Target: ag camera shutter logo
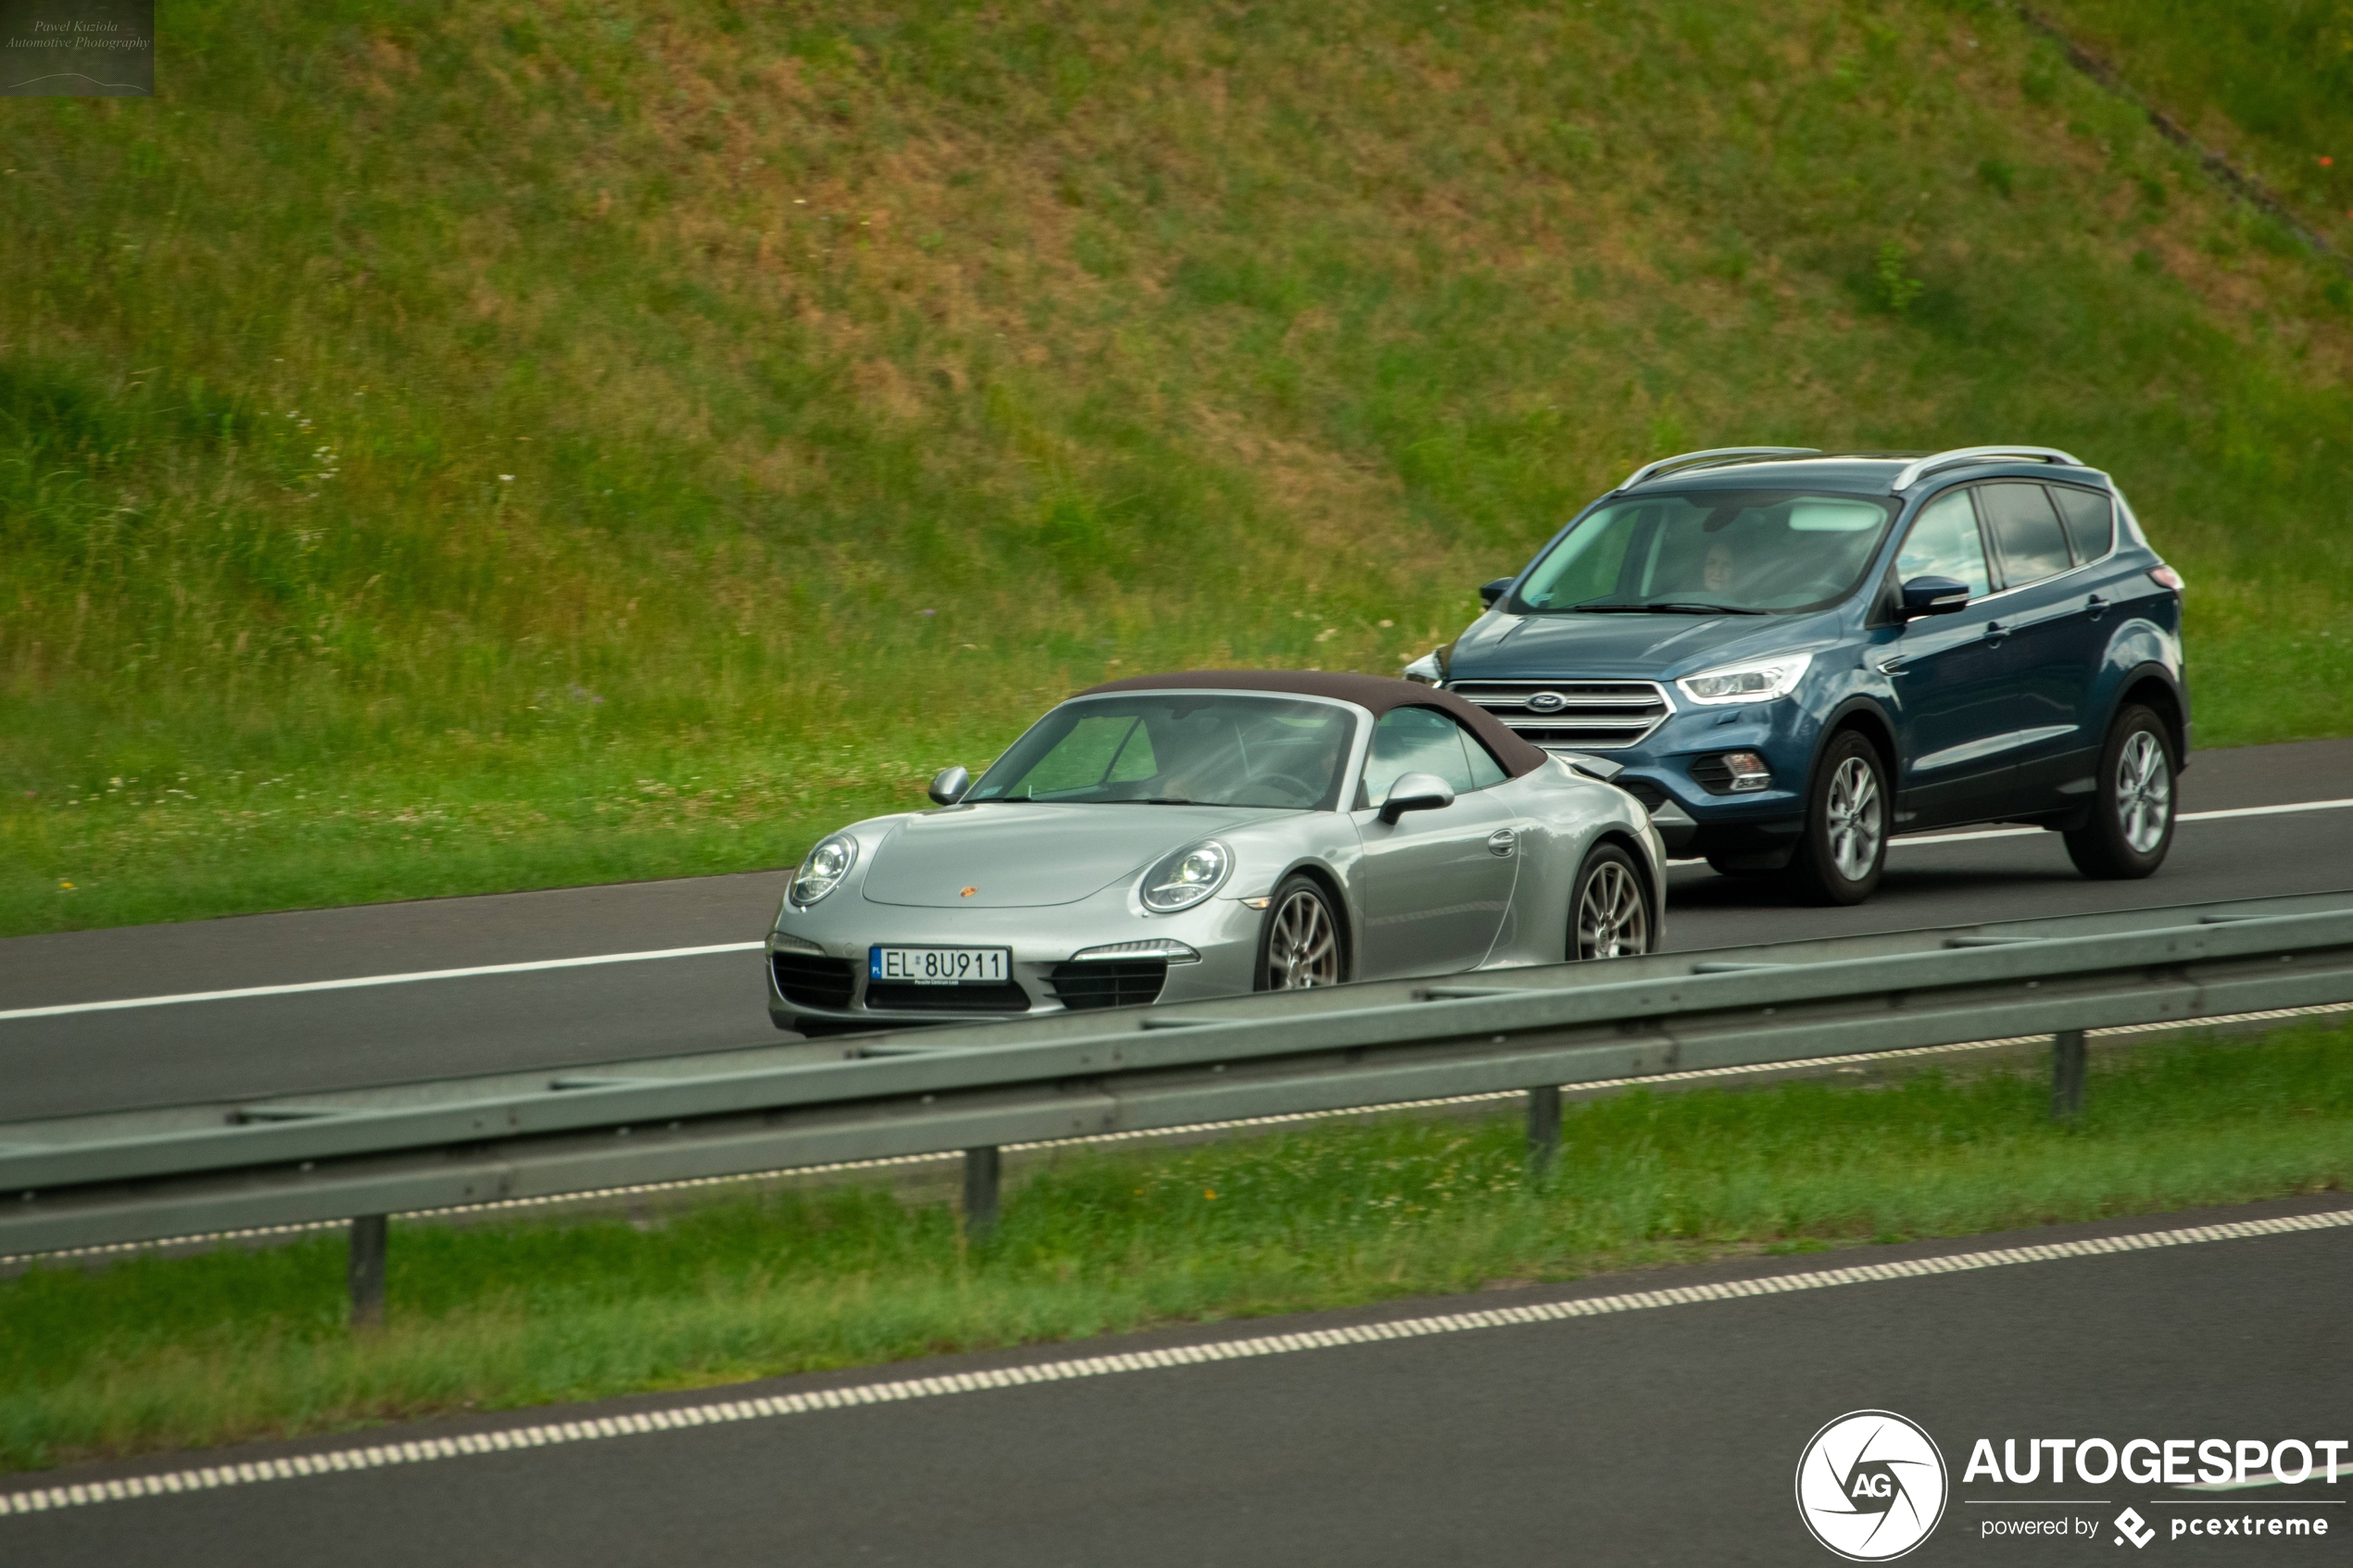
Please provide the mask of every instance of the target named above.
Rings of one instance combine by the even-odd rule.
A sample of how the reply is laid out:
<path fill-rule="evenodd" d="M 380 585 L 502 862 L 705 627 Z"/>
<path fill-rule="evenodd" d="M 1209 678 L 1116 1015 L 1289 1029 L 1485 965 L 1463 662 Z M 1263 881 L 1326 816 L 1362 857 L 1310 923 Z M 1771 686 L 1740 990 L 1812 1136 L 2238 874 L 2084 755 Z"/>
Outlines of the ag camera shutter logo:
<path fill-rule="evenodd" d="M 1876 1562 L 1900 1558 L 1927 1538 L 1940 1521 L 1948 1499 L 1947 1472 L 1940 1451 L 1924 1428 L 1892 1411 L 1869 1410 L 1851 1412 L 1826 1424 L 1806 1444 L 1797 1468 L 1795 1489 L 1800 1516 L 1816 1540 L 1837 1556 L 1851 1562 Z"/>

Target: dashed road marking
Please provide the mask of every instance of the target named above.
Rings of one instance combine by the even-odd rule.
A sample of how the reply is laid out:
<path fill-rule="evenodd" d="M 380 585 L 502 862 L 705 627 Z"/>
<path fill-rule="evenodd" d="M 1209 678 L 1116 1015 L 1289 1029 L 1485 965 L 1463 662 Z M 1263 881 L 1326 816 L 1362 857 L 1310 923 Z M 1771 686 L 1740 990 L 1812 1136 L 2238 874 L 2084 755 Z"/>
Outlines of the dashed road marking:
<path fill-rule="evenodd" d="M 1323 1329 L 1262 1336 L 809 1391 L 363 1447 L 0 1494 L 0 1516 L 309 1476 L 812 1413 L 823 1411 L 1438 1336 L 2033 1263 L 2353 1226 L 2352 1210 L 1960 1253 Z"/>

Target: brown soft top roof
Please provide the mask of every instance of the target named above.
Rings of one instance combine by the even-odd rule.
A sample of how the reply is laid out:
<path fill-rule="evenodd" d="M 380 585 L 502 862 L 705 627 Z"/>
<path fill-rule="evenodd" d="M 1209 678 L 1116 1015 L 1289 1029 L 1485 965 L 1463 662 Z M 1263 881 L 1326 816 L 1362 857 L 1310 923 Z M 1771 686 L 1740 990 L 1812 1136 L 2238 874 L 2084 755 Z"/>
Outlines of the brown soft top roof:
<path fill-rule="evenodd" d="M 1352 702 L 1371 711 L 1377 719 L 1394 709 L 1408 707 L 1432 708 L 1457 719 L 1477 736 L 1508 774 L 1516 777 L 1528 773 L 1546 761 L 1545 753 L 1516 734 L 1485 709 L 1448 691 L 1396 678 L 1332 671 L 1197 671 L 1130 677 L 1093 686 L 1076 695 L 1084 696 L 1117 692 L 1181 689 L 1216 689 L 1309 696 Z"/>

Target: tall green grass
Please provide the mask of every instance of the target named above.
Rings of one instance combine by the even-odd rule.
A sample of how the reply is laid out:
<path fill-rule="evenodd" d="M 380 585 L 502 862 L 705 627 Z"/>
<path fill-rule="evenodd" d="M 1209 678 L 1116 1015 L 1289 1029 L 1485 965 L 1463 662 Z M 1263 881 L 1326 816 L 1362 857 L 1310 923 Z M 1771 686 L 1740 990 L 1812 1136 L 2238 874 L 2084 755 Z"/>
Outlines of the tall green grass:
<path fill-rule="evenodd" d="M 2258 6 L 2226 0 L 2052 0 L 2040 10 L 2120 70 L 2143 94 L 2204 141 L 2249 169 L 2289 204 L 2298 220 L 2333 241 L 2340 253 L 2353 253 L 2353 0 L 2269 0 Z"/>
<path fill-rule="evenodd" d="M 1048 700 L 1111 673 L 1215 662 L 1391 669 L 1460 627 L 1472 584 L 1511 568 L 1579 503 L 1661 449 L 1751 441 L 1929 447 L 2001 438 L 2056 442 L 2114 470 L 2191 583 L 2190 660 L 2209 745 L 2353 730 L 2345 308 L 2333 279 L 2000 11 L 1906 0 L 1537 4 L 979 5 L 587 0 L 172 0 L 162 97 L 12 103 L 0 200 L 0 932 L 780 862 L 841 816 L 913 801 L 936 767 L 983 761 Z"/>
<path fill-rule="evenodd" d="M 2171 1043 L 2095 1061 L 2081 1126 L 2054 1127 L 2043 1073 L 1924 1074 L 1878 1087 L 1824 1082 L 1608 1098 L 1566 1108 L 1563 1157 L 1550 1179 L 1529 1185 L 1516 1119 L 1462 1123 L 1390 1120 L 1157 1152 L 1077 1152 L 1008 1196 L 995 1243 L 964 1247 L 950 1211 L 870 1190 L 786 1191 L 707 1204 L 649 1231 L 620 1220 L 456 1227 L 396 1223 L 390 1249 L 388 1326 L 356 1339 L 346 1330 L 341 1240 L 37 1272 L 0 1283 L 0 1468 L 340 1427 L 472 1407 L 522 1406 L 1117 1332 L 1161 1323 L 1244 1317 L 1737 1254 L 1941 1236 L 2341 1189 L 2353 1180 L 2353 1064 L 2343 1032 L 2307 1025 L 2254 1044 Z"/>

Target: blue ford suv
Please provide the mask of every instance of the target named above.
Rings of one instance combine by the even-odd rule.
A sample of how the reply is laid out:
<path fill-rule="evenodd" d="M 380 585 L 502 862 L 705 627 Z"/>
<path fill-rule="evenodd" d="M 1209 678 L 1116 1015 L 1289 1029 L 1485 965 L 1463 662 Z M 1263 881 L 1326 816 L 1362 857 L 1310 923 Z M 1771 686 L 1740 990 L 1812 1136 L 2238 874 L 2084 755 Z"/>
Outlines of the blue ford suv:
<path fill-rule="evenodd" d="M 1484 706 L 1530 741 L 1610 777 L 1644 802 L 1672 853 L 1701 857 L 1725 875 L 1782 875 L 1808 900 L 1859 903 L 1878 885 L 1890 834 L 1987 822 L 2032 823 L 2062 833 L 2074 865 L 2094 878 L 2148 876 L 2165 859 L 2174 828 L 2174 778 L 2186 759 L 2191 723 L 2180 645 L 2182 581 L 2152 550 L 2110 478 L 2056 449 L 2003 445 L 1917 456 L 1734 447 L 1651 462 L 1579 514 L 1516 575 L 1482 588 L 1487 611 L 1456 639 L 1405 671 Z"/>

